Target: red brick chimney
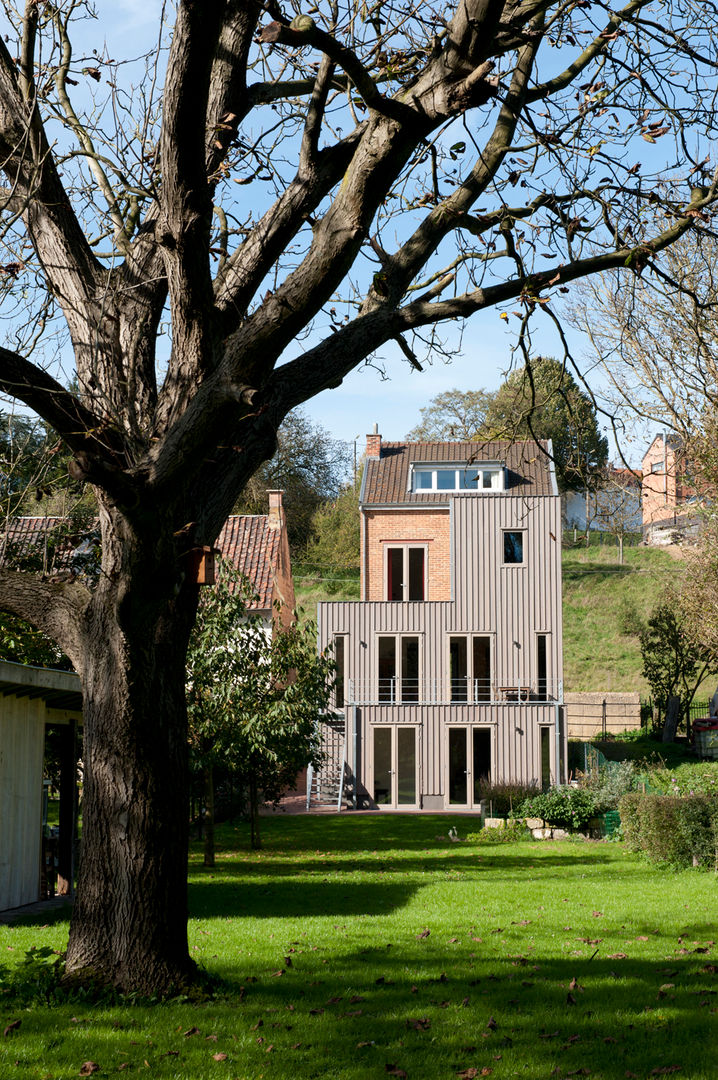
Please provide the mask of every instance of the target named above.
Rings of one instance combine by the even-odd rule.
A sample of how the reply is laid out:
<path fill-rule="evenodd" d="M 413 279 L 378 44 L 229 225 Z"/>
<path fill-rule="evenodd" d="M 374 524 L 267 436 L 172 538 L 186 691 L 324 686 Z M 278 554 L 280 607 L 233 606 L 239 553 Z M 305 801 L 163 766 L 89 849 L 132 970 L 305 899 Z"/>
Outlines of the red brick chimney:
<path fill-rule="evenodd" d="M 284 522 L 283 495 L 283 490 L 270 490 L 267 492 L 269 499 L 269 523 L 270 527 L 281 527 Z"/>
<path fill-rule="evenodd" d="M 378 424 L 375 423 L 372 434 L 367 434 L 366 453 L 366 458 L 380 459 L 381 455 L 382 438 L 378 431 Z"/>

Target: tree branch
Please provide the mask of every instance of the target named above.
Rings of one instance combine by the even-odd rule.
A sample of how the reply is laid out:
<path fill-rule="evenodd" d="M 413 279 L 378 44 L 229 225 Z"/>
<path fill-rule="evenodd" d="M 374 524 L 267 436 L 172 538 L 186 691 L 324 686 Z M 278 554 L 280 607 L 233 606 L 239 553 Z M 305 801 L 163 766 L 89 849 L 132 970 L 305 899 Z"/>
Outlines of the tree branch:
<path fill-rule="evenodd" d="M 26 620 L 54 640 L 77 668 L 81 666 L 82 652 L 81 618 L 91 598 L 88 590 L 76 580 L 59 582 L 43 580 L 34 574 L 17 571 L 0 569 L 0 610 L 6 611 Z"/>

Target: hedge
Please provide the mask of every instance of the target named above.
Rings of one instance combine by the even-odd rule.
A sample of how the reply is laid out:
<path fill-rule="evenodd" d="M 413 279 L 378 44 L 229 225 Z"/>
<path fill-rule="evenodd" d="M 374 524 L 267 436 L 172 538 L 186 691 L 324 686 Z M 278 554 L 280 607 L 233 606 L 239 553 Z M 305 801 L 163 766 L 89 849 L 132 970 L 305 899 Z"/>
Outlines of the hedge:
<path fill-rule="evenodd" d="M 624 839 L 631 850 L 644 852 L 652 861 L 678 867 L 697 866 L 718 870 L 718 799 L 701 795 L 678 797 L 651 794 L 629 793 L 620 800 L 619 809 Z"/>

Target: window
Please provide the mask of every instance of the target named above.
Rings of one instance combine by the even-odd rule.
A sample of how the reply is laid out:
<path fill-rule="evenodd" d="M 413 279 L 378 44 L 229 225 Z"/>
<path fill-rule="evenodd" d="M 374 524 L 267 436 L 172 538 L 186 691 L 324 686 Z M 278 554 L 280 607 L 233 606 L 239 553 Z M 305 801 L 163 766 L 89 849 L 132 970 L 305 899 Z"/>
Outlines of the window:
<path fill-rule="evenodd" d="M 419 638 L 414 636 L 379 636 L 378 641 L 378 698 L 379 702 L 398 703 L 419 702 Z"/>
<path fill-rule="evenodd" d="M 483 466 L 470 465 L 412 466 L 411 491 L 418 492 L 473 491 L 505 491 L 505 473 L 502 465 L 491 463 Z"/>
<path fill-rule="evenodd" d="M 651 473 L 664 473 L 664 461 L 656 461 L 651 464 Z"/>
<path fill-rule="evenodd" d="M 344 635 L 336 635 L 334 638 L 334 656 L 336 667 L 334 692 L 335 708 L 343 708 L 345 704 L 345 682 L 346 670 L 345 639 Z"/>
<path fill-rule="evenodd" d="M 403 545 L 398 547 L 388 547 L 386 553 L 386 599 L 392 601 L 423 601 L 425 597 L 425 547 Z"/>
<path fill-rule="evenodd" d="M 547 696 L 548 685 L 547 678 L 547 635 L 543 634 L 538 634 L 536 639 L 537 645 L 537 694 L 540 701 L 547 701 Z"/>
<path fill-rule="evenodd" d="M 450 685 L 450 702 L 472 702 L 489 701 L 491 697 L 491 644 L 489 636 L 451 636 L 449 641 Z"/>
<path fill-rule="evenodd" d="M 524 560 L 523 554 L 524 540 L 523 532 L 517 531 L 504 531 L 503 536 L 503 560 L 504 564 L 522 564 Z"/>

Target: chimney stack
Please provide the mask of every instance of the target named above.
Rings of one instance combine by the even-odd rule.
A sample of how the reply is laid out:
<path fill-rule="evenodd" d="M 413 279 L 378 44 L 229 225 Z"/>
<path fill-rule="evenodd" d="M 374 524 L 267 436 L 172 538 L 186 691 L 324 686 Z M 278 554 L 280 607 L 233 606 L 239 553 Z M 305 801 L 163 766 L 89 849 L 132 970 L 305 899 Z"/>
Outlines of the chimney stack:
<path fill-rule="evenodd" d="M 373 432 L 367 435 L 366 452 L 366 458 L 380 459 L 381 455 L 382 438 L 378 431 L 378 424 L 373 424 Z"/>
<path fill-rule="evenodd" d="M 283 490 L 274 489 L 267 492 L 269 500 L 269 525 L 273 527 L 281 527 L 284 520 L 283 497 Z"/>

